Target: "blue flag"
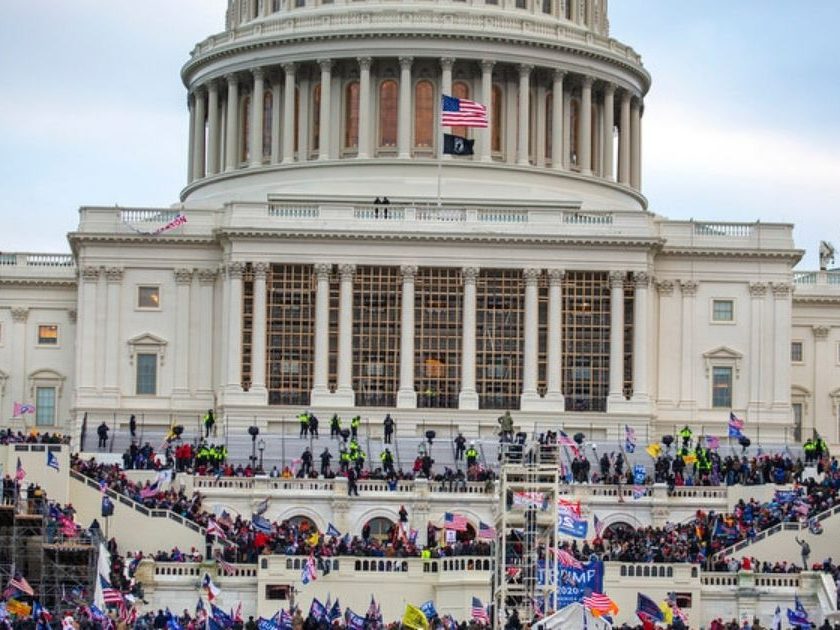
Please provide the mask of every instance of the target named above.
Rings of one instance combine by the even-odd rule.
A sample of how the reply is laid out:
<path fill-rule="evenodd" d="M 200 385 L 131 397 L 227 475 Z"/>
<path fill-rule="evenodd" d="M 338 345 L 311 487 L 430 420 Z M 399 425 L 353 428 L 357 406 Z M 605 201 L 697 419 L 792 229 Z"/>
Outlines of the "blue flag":
<path fill-rule="evenodd" d="M 348 630 L 365 630 L 365 617 L 359 615 L 355 613 L 348 607 L 345 614 L 345 620 Z"/>
<path fill-rule="evenodd" d="M 317 598 L 313 598 L 310 608 L 309 614 L 317 621 L 326 620 L 328 617 L 328 612 L 325 607 Z"/>
<path fill-rule="evenodd" d="M 223 628 L 229 628 L 233 626 L 233 620 L 231 616 L 223 610 L 219 608 L 213 604 L 211 604 L 211 618 L 217 622 Z"/>
<path fill-rule="evenodd" d="M 272 620 L 267 620 L 261 617 L 257 621 L 258 630 L 281 630 L 280 626 Z"/>
<path fill-rule="evenodd" d="M 47 466 L 59 471 L 59 463 L 58 459 L 53 452 L 47 450 Z"/>
<path fill-rule="evenodd" d="M 588 522 L 584 519 L 580 519 L 571 514 L 558 514 L 558 533 L 564 534 L 576 538 L 586 539 L 588 528 Z"/>
<path fill-rule="evenodd" d="M 433 601 L 429 600 L 421 605 L 420 608 L 423 612 L 428 620 L 431 620 L 438 615 L 434 605 Z"/>
<path fill-rule="evenodd" d="M 332 537 L 341 537 L 341 534 L 337 529 L 332 523 L 329 523 L 327 528 L 326 535 Z"/>
<path fill-rule="evenodd" d="M 337 620 L 340 620 L 342 616 L 341 608 L 338 597 L 333 604 L 328 614 L 330 623 Z"/>
<path fill-rule="evenodd" d="M 253 528 L 257 531 L 267 534 L 271 533 L 272 526 L 270 521 L 264 517 L 257 514 L 252 514 L 252 522 Z"/>
<path fill-rule="evenodd" d="M 655 601 L 639 592 L 637 598 L 637 605 L 636 614 L 642 621 L 649 620 L 652 622 L 664 622 L 664 614 Z"/>

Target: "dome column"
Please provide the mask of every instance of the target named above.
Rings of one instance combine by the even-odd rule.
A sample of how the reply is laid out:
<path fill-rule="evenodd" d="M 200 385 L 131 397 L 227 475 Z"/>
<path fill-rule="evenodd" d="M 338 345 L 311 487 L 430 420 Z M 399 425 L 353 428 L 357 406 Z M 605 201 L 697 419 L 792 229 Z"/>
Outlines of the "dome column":
<path fill-rule="evenodd" d="M 521 397 L 521 408 L 525 410 L 532 409 L 539 401 L 537 390 L 538 333 L 539 312 L 538 307 L 538 280 L 542 270 L 535 268 L 528 268 L 523 271 L 525 286 L 523 358 L 523 389 Z"/>
<path fill-rule="evenodd" d="M 319 160 L 327 160 L 331 158 L 330 144 L 331 140 L 331 77 L 332 61 L 328 59 L 318 61 L 321 70 L 320 87 L 320 105 L 319 152 Z"/>
<path fill-rule="evenodd" d="M 485 162 L 491 162 L 491 139 L 494 122 L 492 118 L 493 117 L 492 96 L 492 74 L 495 63 L 492 61 L 485 60 L 481 61 L 482 79 L 481 87 L 482 93 L 482 103 L 487 109 L 488 128 L 485 132 L 480 134 L 480 161 Z"/>
<path fill-rule="evenodd" d="M 266 372 L 267 334 L 267 276 L 269 269 L 269 264 L 262 262 L 258 262 L 253 265 L 253 308 L 251 382 L 250 393 L 252 397 L 262 397 L 261 404 L 267 404 Z"/>
<path fill-rule="evenodd" d="M 630 122 L 630 145 L 631 149 L 630 170 L 630 185 L 637 190 L 641 190 L 641 108 L 642 106 L 640 98 L 634 98 L 631 103 Z"/>
<path fill-rule="evenodd" d="M 417 398 L 414 381 L 415 326 L 415 279 L 418 267 L 411 265 L 401 267 L 402 278 L 401 311 L 400 369 L 400 381 L 397 399 L 397 408 L 408 409 L 415 409 L 417 405 Z"/>
<path fill-rule="evenodd" d="M 479 406 L 479 401 L 476 389 L 476 309 L 477 305 L 476 288 L 476 280 L 479 274 L 479 268 L 463 268 L 462 275 L 464 284 L 462 330 L 461 390 L 459 396 L 459 409 L 477 410 Z"/>
<path fill-rule="evenodd" d="M 518 143 L 518 150 L 517 165 L 529 165 L 529 127 L 530 117 L 529 113 L 530 109 L 530 79 L 533 66 L 524 64 L 519 66 L 519 98 Z"/>
<path fill-rule="evenodd" d="M 648 370 L 649 324 L 648 320 L 649 306 L 649 275 L 645 272 L 636 272 L 634 276 L 635 293 L 634 297 L 633 348 L 633 389 L 632 398 L 633 402 L 647 403 L 650 399 L 648 389 Z"/>
<path fill-rule="evenodd" d="M 579 119 L 578 136 L 579 147 L 578 164 L 581 173 L 585 175 L 592 175 L 592 89 L 593 79 L 590 77 L 584 77 L 581 87 L 581 103 Z"/>
<path fill-rule="evenodd" d="M 213 175 L 218 174 L 220 161 L 220 140 L 219 91 L 217 81 L 211 81 L 208 86 L 208 131 L 207 170 L 208 174 Z"/>
<path fill-rule="evenodd" d="M 256 67 L 253 71 L 254 82 L 251 103 L 250 152 L 250 167 L 257 167 L 262 165 L 263 151 L 264 104 L 264 89 L 265 85 L 264 70 Z"/>
<path fill-rule="evenodd" d="M 440 59 L 441 67 L 441 96 L 445 95 L 452 96 L 452 72 L 455 59 L 446 57 Z M 437 115 L 435 123 L 437 141 L 439 142 L 438 150 L 438 154 L 442 159 L 451 160 L 453 156 L 443 154 L 443 144 L 442 139 L 444 130 L 441 124 L 441 114 Z M 442 97 L 438 105 L 440 108 L 442 101 Z"/>
<path fill-rule="evenodd" d="M 315 327 L 314 340 L 313 388 L 311 395 L 310 404 L 314 407 L 331 404 L 328 384 L 329 362 L 329 279 L 332 265 L 320 263 L 314 266 L 316 277 Z"/>
<path fill-rule="evenodd" d="M 614 160 L 614 106 L 615 86 L 609 83 L 605 86 L 603 98 L 603 145 L 602 174 L 605 179 L 610 180 L 614 178 L 613 164 Z"/>
<path fill-rule="evenodd" d="M 614 271 L 609 273 L 609 281 L 611 290 L 610 307 L 610 324 L 609 385 L 608 410 L 612 411 L 612 404 L 625 402 L 623 388 L 624 376 L 624 272 Z"/>
<path fill-rule="evenodd" d="M 630 146 L 631 94 L 626 91 L 622 93 L 620 109 L 619 140 L 619 175 L 618 179 L 619 183 L 626 185 L 630 185 L 630 169 L 631 153 Z"/>
<path fill-rule="evenodd" d="M 236 75 L 232 74 L 226 76 L 227 82 L 226 136 L 225 145 L 226 149 L 225 170 L 227 172 L 233 171 L 237 165 L 237 154 L 239 145 L 238 138 L 239 102 L 239 90 L 238 79 Z"/>
<path fill-rule="evenodd" d="M 280 162 L 282 158 L 281 151 L 281 127 L 282 123 L 281 114 L 281 89 L 279 76 L 273 74 L 270 79 L 272 95 L 271 122 L 270 126 L 271 132 L 271 137 L 270 160 L 272 164 L 276 164 Z"/>
<path fill-rule="evenodd" d="M 195 113 L 193 137 L 194 142 L 193 157 L 193 179 L 200 179 L 204 177 L 205 173 L 205 133 L 206 111 L 206 94 L 204 88 L 199 88 L 194 91 L 195 105 Z"/>
<path fill-rule="evenodd" d="M 296 69 L 295 64 L 291 63 L 283 64 L 283 69 L 285 74 L 283 124 L 283 158 L 282 162 L 286 164 L 294 162 L 295 106 L 295 91 Z"/>
<path fill-rule="evenodd" d="M 338 350 L 338 377 L 335 404 L 340 406 L 351 407 L 355 405 L 355 399 L 352 380 L 353 366 L 353 287 L 355 271 L 355 265 L 349 264 L 343 264 L 339 266 L 340 278 Z"/>
<path fill-rule="evenodd" d="M 553 74 L 552 97 L 552 168 L 556 170 L 560 170 L 564 168 L 564 136 L 563 132 L 564 126 L 564 86 L 565 72 L 561 70 L 555 70 Z"/>
<path fill-rule="evenodd" d="M 370 57 L 360 57 L 358 60 L 360 70 L 359 93 L 359 118 L 358 141 L 358 158 L 370 158 L 371 119 L 371 73 L 370 75 L 372 60 Z"/>
<path fill-rule="evenodd" d="M 188 123 L 188 149 L 187 172 L 187 180 L 190 184 L 194 179 L 194 165 L 195 127 L 195 101 L 194 94 L 191 98 L 188 94 L 189 125 Z"/>
<path fill-rule="evenodd" d="M 411 107 L 411 72 L 413 61 L 413 57 L 399 57 L 400 69 L 400 87 L 398 109 L 398 157 L 402 159 L 408 159 L 410 155 L 411 129 L 410 123 Z"/>

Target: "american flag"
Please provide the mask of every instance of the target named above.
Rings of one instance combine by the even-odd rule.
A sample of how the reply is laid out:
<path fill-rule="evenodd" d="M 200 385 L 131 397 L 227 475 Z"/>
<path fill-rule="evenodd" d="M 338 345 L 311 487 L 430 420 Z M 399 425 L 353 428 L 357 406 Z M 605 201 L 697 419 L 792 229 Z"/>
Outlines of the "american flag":
<path fill-rule="evenodd" d="M 16 480 L 21 481 L 25 478 L 26 474 L 21 461 L 20 457 L 18 457 L 17 460 L 15 478 Z"/>
<path fill-rule="evenodd" d="M 488 125 L 486 106 L 470 100 L 456 98 L 451 96 L 443 95 L 441 103 L 441 122 L 442 126 L 454 126 L 486 128 Z"/>
<path fill-rule="evenodd" d="M 636 438 L 635 429 L 629 426 L 630 425 L 625 425 L 625 450 L 629 453 L 634 453 L 636 445 Z"/>
<path fill-rule="evenodd" d="M 219 567 L 226 575 L 233 575 L 236 571 L 236 567 L 231 563 L 226 561 L 223 557 L 219 556 L 217 560 Z"/>
<path fill-rule="evenodd" d="M 214 536 L 222 540 L 226 540 L 226 535 L 224 531 L 218 523 L 214 520 L 210 520 L 206 528 L 206 534 Z"/>
<path fill-rule="evenodd" d="M 110 582 L 100 574 L 99 576 L 103 599 L 106 604 L 123 604 L 123 597 L 121 592 L 117 589 L 113 588 Z"/>
<path fill-rule="evenodd" d="M 496 539 L 496 530 L 491 526 L 485 523 L 480 521 L 479 524 L 478 538 L 491 539 Z"/>
<path fill-rule="evenodd" d="M 457 531 L 467 531 L 467 519 L 463 515 L 446 512 L 444 515 L 444 527 L 447 529 L 451 529 Z"/>
<path fill-rule="evenodd" d="M 596 536 L 601 539 L 604 525 L 604 522 L 600 519 L 599 519 L 597 515 L 593 515 L 593 526 Z"/>
<path fill-rule="evenodd" d="M 583 597 L 582 602 L 588 609 L 604 614 L 613 614 L 618 612 L 618 607 L 615 602 L 605 595 L 600 593 L 592 592 L 591 595 Z"/>
<path fill-rule="evenodd" d="M 482 604 L 479 598 L 473 596 L 472 598 L 471 617 L 477 620 L 486 624 L 489 624 L 490 622 L 489 616 L 486 610 Z"/>
<path fill-rule="evenodd" d="M 559 562 L 561 566 L 578 569 L 582 569 L 583 567 L 582 563 L 575 558 L 571 553 L 563 549 L 553 549 L 552 547 L 551 552 Z"/>
<path fill-rule="evenodd" d="M 13 577 L 10 579 L 9 586 L 31 597 L 34 597 L 34 591 L 25 578 L 19 572 L 15 572 Z"/>
<path fill-rule="evenodd" d="M 564 431 L 560 430 L 558 434 L 557 444 L 561 446 L 565 446 L 570 448 L 573 454 L 577 456 L 579 454 L 579 450 L 577 445 L 571 437 Z"/>
<path fill-rule="evenodd" d="M 152 484 L 141 489 L 140 494 L 141 498 L 145 499 L 153 497 L 157 494 L 158 488 L 158 481 Z"/>
<path fill-rule="evenodd" d="M 13 417 L 18 417 L 25 414 L 31 414 L 35 413 L 36 409 L 34 405 L 30 403 L 21 403 L 15 402 L 13 406 Z"/>
<path fill-rule="evenodd" d="M 730 412 L 729 425 L 732 428 L 740 430 L 744 428 L 744 421 L 736 416 L 734 412 Z"/>
<path fill-rule="evenodd" d="M 720 447 L 720 439 L 715 436 L 705 436 L 706 443 L 708 448 L 715 450 Z"/>

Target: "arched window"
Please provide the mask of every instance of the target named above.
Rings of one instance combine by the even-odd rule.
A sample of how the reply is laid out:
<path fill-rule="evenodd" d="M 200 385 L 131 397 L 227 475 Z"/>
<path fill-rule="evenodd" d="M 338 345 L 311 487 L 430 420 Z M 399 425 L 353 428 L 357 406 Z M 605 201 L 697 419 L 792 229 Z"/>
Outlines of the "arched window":
<path fill-rule="evenodd" d="M 452 87 L 452 96 L 461 99 L 469 99 L 470 93 L 469 87 L 464 81 L 456 81 Z M 451 134 L 463 137 L 467 137 L 467 127 L 451 127 Z"/>
<path fill-rule="evenodd" d="M 316 525 L 308 516 L 299 515 L 288 519 L 288 524 L 295 527 L 302 533 L 307 533 L 311 534 L 319 530 Z"/>
<path fill-rule="evenodd" d="M 502 149 L 502 129 L 503 99 L 502 88 L 498 85 L 493 85 L 492 89 L 491 108 L 492 123 L 491 136 L 491 151 L 494 153 L 501 153 Z"/>
<path fill-rule="evenodd" d="M 320 82 L 313 87 L 312 94 L 312 101 L 310 109 L 312 113 L 312 130 L 311 151 L 318 151 L 320 148 L 320 122 L 321 88 Z"/>
<path fill-rule="evenodd" d="M 578 166 L 578 152 L 579 142 L 578 129 L 579 107 L 579 100 L 573 99 L 570 105 L 570 130 L 571 134 L 570 151 L 570 161 L 572 166 Z"/>
<path fill-rule="evenodd" d="M 263 143 L 263 159 L 269 159 L 271 156 L 272 133 L 271 135 L 273 112 L 273 94 L 271 90 L 267 90 L 264 94 L 263 107 L 263 129 L 262 133 Z"/>
<path fill-rule="evenodd" d="M 545 132 L 546 136 L 545 141 L 545 154 L 546 160 L 552 159 L 552 152 L 553 148 L 552 144 L 553 128 L 553 92 L 546 93 L 546 115 Z"/>
<path fill-rule="evenodd" d="M 381 83 L 379 89 L 379 143 L 380 147 L 392 148 L 397 146 L 398 114 L 398 86 L 396 80 L 388 79 Z"/>
<path fill-rule="evenodd" d="M 240 162 L 248 162 L 250 159 L 250 137 L 251 115 L 251 96 L 244 96 L 240 104 L 241 114 L 241 141 Z"/>
<path fill-rule="evenodd" d="M 431 149 L 434 144 L 434 117 L 435 107 L 434 88 L 431 82 L 427 80 L 421 80 L 415 86 L 415 91 L 414 144 L 415 148 L 422 149 Z"/>
<path fill-rule="evenodd" d="M 344 145 L 345 149 L 358 149 L 359 121 L 359 108 L 360 86 L 358 81 L 353 81 L 346 86 L 345 93 L 345 122 Z"/>
<path fill-rule="evenodd" d="M 377 517 L 370 520 L 367 524 L 370 528 L 370 537 L 380 542 L 389 541 L 394 522 L 384 517 Z"/>

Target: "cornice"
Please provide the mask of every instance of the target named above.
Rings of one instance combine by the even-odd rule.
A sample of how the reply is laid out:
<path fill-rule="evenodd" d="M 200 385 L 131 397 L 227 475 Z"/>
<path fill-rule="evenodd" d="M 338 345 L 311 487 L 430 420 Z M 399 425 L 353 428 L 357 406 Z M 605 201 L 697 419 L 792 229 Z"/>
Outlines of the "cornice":
<path fill-rule="evenodd" d="M 177 246 L 190 245 L 201 245 L 216 244 L 216 239 L 211 236 L 200 236 L 168 235 L 163 239 L 158 236 L 134 234 L 99 233 L 90 233 L 74 232 L 67 235 L 71 245 L 86 242 L 101 242 L 143 244 L 152 244 L 159 246 L 168 244 Z"/>
<path fill-rule="evenodd" d="M 831 295 L 807 295 L 799 294 L 794 290 L 792 297 L 793 303 L 810 304 L 817 304 L 836 305 L 840 304 L 840 295 L 833 296 Z"/>
<path fill-rule="evenodd" d="M 657 255 L 662 256 L 693 256 L 706 258 L 723 256 L 745 258 L 767 258 L 797 261 L 801 258 L 803 252 L 800 250 L 791 250 L 787 249 L 781 250 L 751 250 L 734 248 L 708 248 L 686 247 L 668 247 L 666 244 Z"/>
<path fill-rule="evenodd" d="M 6 278 L 0 277 L 0 285 L 5 286 L 32 286 L 55 287 L 74 287 L 78 285 L 77 279 L 73 278 L 64 279 L 52 278 L 31 277 L 25 278 L 21 277 L 11 278 Z"/>

